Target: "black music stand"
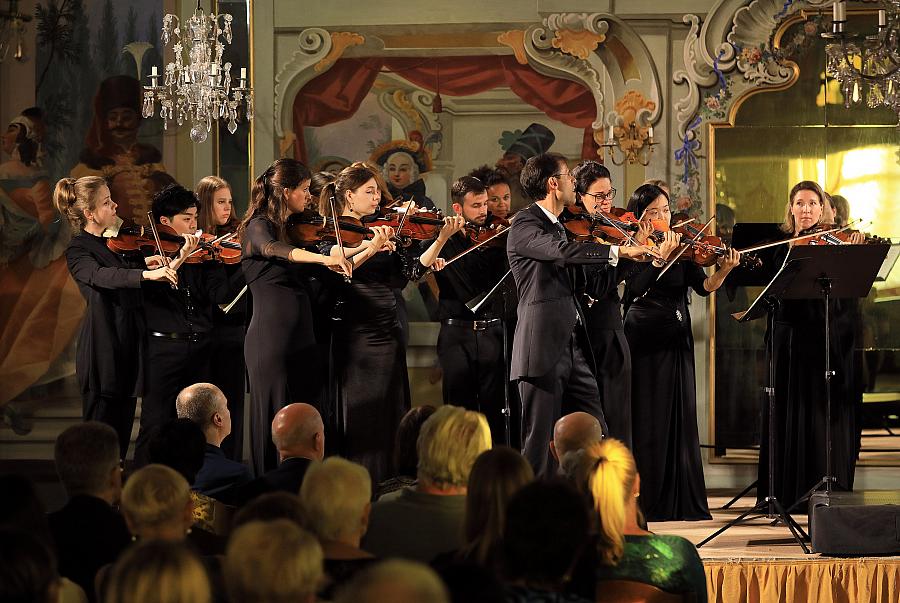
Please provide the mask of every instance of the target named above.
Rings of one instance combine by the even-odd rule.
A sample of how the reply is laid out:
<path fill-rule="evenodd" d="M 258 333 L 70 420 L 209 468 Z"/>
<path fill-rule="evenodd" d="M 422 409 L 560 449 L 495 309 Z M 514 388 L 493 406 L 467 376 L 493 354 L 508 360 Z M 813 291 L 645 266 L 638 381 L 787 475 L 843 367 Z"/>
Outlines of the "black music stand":
<path fill-rule="evenodd" d="M 836 372 L 831 369 L 830 348 L 830 299 L 835 298 L 862 298 L 867 296 L 890 249 L 890 244 L 872 244 L 868 245 L 810 245 L 793 247 L 787 260 L 803 260 L 801 270 L 796 276 L 791 287 L 781 296 L 785 299 L 823 299 L 825 311 L 825 393 L 826 415 L 825 419 L 826 461 L 826 475 L 804 495 L 792 504 L 789 510 L 794 509 L 822 487 L 826 495 L 830 494 L 834 480 L 832 460 L 831 381 Z"/>
<path fill-rule="evenodd" d="M 769 519 L 780 519 L 789 529 L 792 535 L 805 553 L 809 554 L 810 550 L 804 542 L 808 537 L 800 526 L 785 510 L 774 494 L 774 420 L 775 398 L 774 332 L 776 311 L 782 298 L 795 279 L 806 260 L 789 259 L 746 311 L 731 315 L 740 322 L 748 322 L 767 315 L 769 334 L 767 345 L 768 367 L 768 385 L 765 389 L 769 411 L 768 445 L 769 449 L 768 470 L 768 478 L 769 490 L 766 498 L 725 525 L 696 545 L 698 549 L 750 515 L 764 513 Z"/>

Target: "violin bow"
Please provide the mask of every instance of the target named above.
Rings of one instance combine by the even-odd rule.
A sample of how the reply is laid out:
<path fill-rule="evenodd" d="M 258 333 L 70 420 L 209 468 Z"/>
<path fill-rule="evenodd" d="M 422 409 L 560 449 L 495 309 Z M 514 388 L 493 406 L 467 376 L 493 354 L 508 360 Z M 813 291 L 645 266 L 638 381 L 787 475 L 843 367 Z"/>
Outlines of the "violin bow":
<path fill-rule="evenodd" d="M 190 257 L 197 253 L 217 244 L 217 243 L 226 241 L 230 239 L 234 236 L 234 232 L 223 235 L 212 240 L 198 245 L 198 247 L 187 256 Z"/>
<path fill-rule="evenodd" d="M 715 216 L 712 216 L 707 222 L 698 232 L 695 236 L 686 243 L 682 244 L 682 249 L 677 253 L 675 257 L 668 261 L 657 277 L 657 281 L 661 278 L 686 250 L 702 236 L 705 229 L 715 220 Z"/>
<path fill-rule="evenodd" d="M 344 259 L 347 259 L 345 253 L 340 230 L 340 225 L 337 217 L 335 205 L 335 198 L 333 193 L 329 198 L 329 205 L 336 237 L 336 242 L 341 254 Z M 346 283 L 350 283 L 351 279 L 350 275 L 345 274 L 344 279 Z"/>
<path fill-rule="evenodd" d="M 789 243 L 804 239 L 817 237 L 828 234 L 841 231 L 846 229 L 850 226 L 849 224 L 845 227 L 835 228 L 806 235 L 798 236 L 783 240 L 766 243 L 738 250 L 739 253 L 747 253 L 756 251 L 767 248 Z"/>
<path fill-rule="evenodd" d="M 444 267 L 448 266 L 452 263 L 493 240 L 509 231 L 510 227 L 500 227 L 497 232 L 488 238 L 459 253 L 446 261 Z M 425 275 L 433 272 L 433 268 L 429 268 Z"/>
<path fill-rule="evenodd" d="M 164 266 L 169 267 L 171 263 L 170 259 L 163 251 L 160 237 L 155 225 L 155 219 L 152 210 L 147 212 L 151 232 L 153 234 L 156 245 Z M 177 284 L 172 283 L 171 285 L 172 289 L 178 289 Z"/>

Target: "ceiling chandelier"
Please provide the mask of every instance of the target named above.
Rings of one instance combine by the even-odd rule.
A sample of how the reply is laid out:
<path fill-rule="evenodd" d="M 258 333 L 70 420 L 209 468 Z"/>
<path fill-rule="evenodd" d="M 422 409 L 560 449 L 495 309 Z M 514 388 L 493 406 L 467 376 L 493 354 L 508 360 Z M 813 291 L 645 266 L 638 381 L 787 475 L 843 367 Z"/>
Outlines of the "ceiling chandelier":
<path fill-rule="evenodd" d="M 25 22 L 26 23 L 32 20 L 31 15 L 19 13 L 17 0 L 9 0 L 8 5 L 8 10 L 4 12 L 0 12 L 0 64 L 4 61 L 10 48 L 14 46 L 13 58 L 20 62 L 25 60 L 24 45 Z"/>
<path fill-rule="evenodd" d="M 221 63 L 225 44 L 232 43 L 231 14 L 205 14 L 198 1 L 197 7 L 190 19 L 183 25 L 176 15 L 168 14 L 164 16 L 161 39 L 167 47 L 171 40 L 174 60 L 166 65 L 164 74 L 160 75 L 154 65 L 149 76 L 150 85 L 145 87 L 142 115 L 147 119 L 154 114 L 156 99 L 160 102 L 160 114 L 165 130 L 173 118 L 179 126 L 189 119 L 192 124 L 189 138 L 197 144 L 206 140 L 214 120 L 226 118 L 228 131 L 233 134 L 237 128 L 240 106 L 244 103 L 244 112 L 248 121 L 253 118 L 253 93 L 247 82 L 247 68 L 241 68 L 237 86 L 233 85 L 230 62 Z"/>
<path fill-rule="evenodd" d="M 866 36 L 846 31 L 847 18 L 846 1 L 836 1 L 833 6 L 832 31 L 821 36 L 830 41 L 826 46 L 826 69 L 828 74 L 839 82 L 845 107 L 864 104 L 870 108 L 885 107 L 897 113 L 900 127 L 900 51 L 897 46 L 900 41 L 900 0 L 860 0 L 860 3 L 878 6 L 878 27 L 876 32 Z"/>

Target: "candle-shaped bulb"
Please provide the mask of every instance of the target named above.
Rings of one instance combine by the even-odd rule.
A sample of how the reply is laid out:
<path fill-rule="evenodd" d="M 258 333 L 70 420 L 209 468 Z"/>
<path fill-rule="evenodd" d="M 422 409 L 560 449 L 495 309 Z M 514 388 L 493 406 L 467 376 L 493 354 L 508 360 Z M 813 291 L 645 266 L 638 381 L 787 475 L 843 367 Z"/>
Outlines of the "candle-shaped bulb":
<path fill-rule="evenodd" d="M 158 76 L 158 69 L 156 65 L 153 65 L 151 69 L 151 76 Z"/>
<path fill-rule="evenodd" d="M 609 128 L 608 137 L 609 141 L 613 141 L 614 139 L 614 126 L 610 125 Z"/>
<path fill-rule="evenodd" d="M 648 129 L 648 138 L 652 140 L 653 138 L 653 128 L 651 125 Z"/>
<path fill-rule="evenodd" d="M 881 8 L 878 12 L 878 22 L 879 28 L 882 28 L 886 26 L 886 10 Z"/>
<path fill-rule="evenodd" d="M 247 77 L 247 69 L 242 67 L 240 71 L 240 79 L 246 79 Z"/>

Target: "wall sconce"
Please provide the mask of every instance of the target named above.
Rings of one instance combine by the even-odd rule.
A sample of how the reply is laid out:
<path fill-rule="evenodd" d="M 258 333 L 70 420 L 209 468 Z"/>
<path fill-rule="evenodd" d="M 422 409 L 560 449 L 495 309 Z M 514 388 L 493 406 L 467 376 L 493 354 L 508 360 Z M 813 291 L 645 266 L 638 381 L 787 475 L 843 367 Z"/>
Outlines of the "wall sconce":
<path fill-rule="evenodd" d="M 638 163 L 643 166 L 648 166 L 653 152 L 653 147 L 659 143 L 653 140 L 653 126 L 640 126 L 633 121 L 628 124 L 609 126 L 607 139 L 602 142 L 598 141 L 600 161 L 604 163 L 607 150 L 612 163 L 618 166 L 623 165 L 626 161 L 630 164 Z"/>
<path fill-rule="evenodd" d="M 25 60 L 24 45 L 24 41 L 25 23 L 29 22 L 33 19 L 31 15 L 19 13 L 17 0 L 9 0 L 8 5 L 8 10 L 4 12 L 0 12 L 0 63 L 2 63 L 6 57 L 11 46 L 16 46 L 12 57 L 16 60 L 21 62 Z"/>

